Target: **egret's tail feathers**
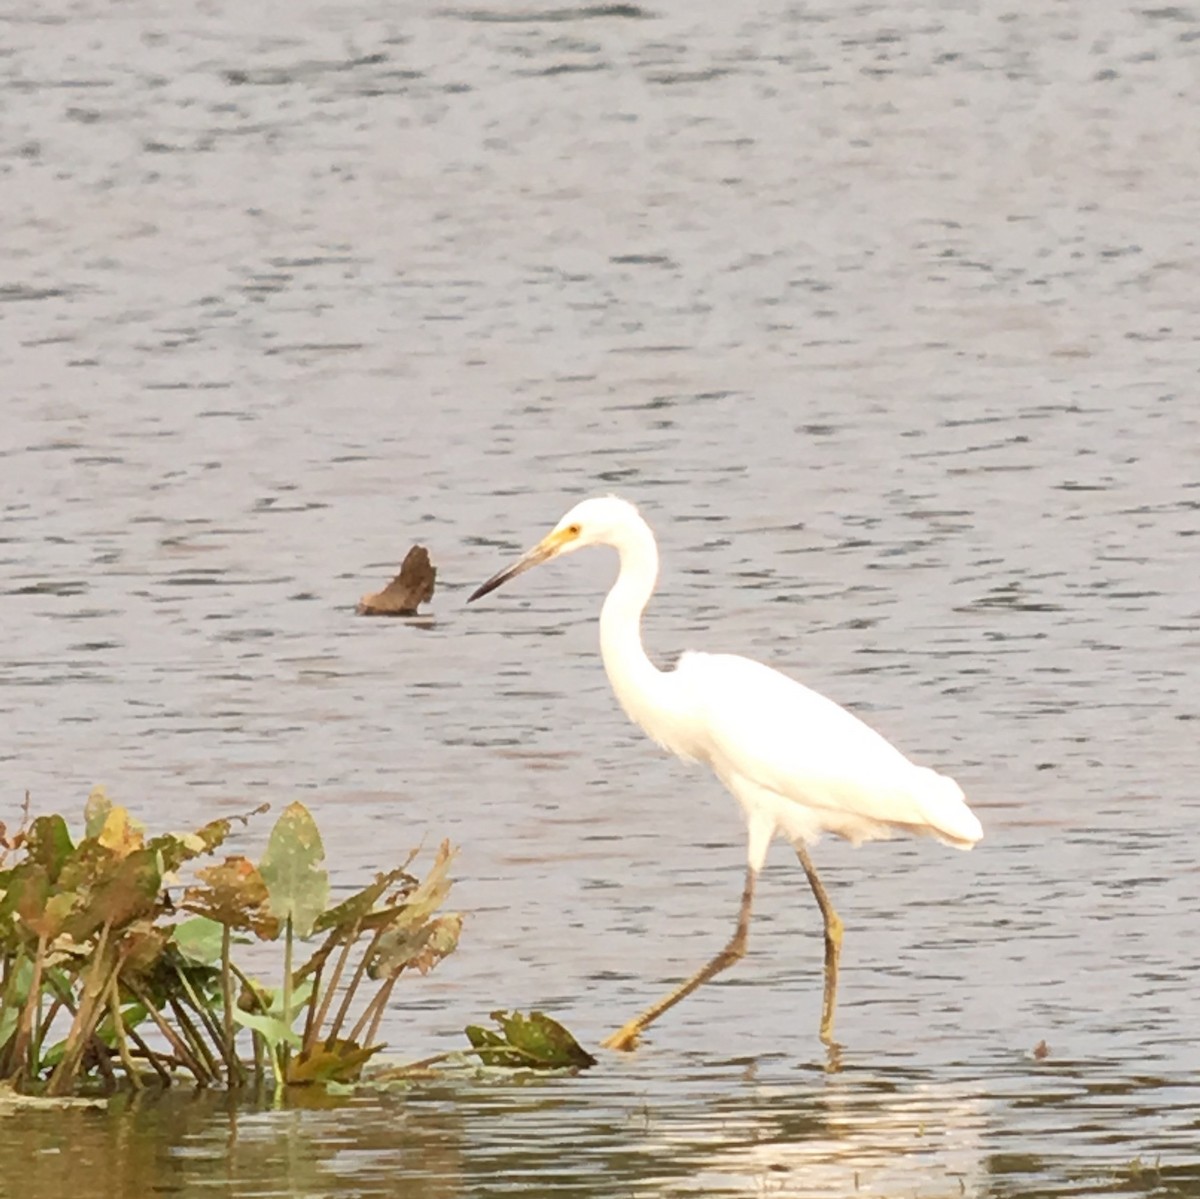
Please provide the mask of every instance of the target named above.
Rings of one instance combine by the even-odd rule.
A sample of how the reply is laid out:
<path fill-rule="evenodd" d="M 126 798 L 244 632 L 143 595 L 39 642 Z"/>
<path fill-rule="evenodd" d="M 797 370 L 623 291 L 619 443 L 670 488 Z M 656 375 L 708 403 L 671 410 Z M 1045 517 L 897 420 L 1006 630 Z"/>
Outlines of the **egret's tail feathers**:
<path fill-rule="evenodd" d="M 979 821 L 967 804 L 961 787 L 952 779 L 927 768 L 920 768 L 925 786 L 920 800 L 932 836 L 956 848 L 969 849 L 983 837 L 983 830 Z"/>

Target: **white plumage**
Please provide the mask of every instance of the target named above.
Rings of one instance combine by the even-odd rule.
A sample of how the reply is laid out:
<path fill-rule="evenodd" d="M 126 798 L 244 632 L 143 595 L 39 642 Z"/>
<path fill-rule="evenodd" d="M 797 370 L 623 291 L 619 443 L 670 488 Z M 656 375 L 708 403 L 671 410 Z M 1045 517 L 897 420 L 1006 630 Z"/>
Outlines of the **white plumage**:
<path fill-rule="evenodd" d="M 953 779 L 913 763 L 873 729 L 834 702 L 761 663 L 731 654 L 686 653 L 673 671 L 659 671 L 647 657 L 641 641 L 640 618 L 658 580 L 658 554 L 653 534 L 633 505 L 615 497 L 587 499 L 570 510 L 550 534 L 512 566 L 489 579 L 470 597 L 473 601 L 538 563 L 589 545 L 610 545 L 619 552 L 620 572 L 601 609 L 600 638 L 603 661 L 616 696 L 627 714 L 660 744 L 680 757 L 706 763 L 738 800 L 747 818 L 748 869 L 737 931 L 725 950 L 673 992 L 620 1030 L 605 1044 L 630 1049 L 646 1025 L 744 953 L 755 882 L 770 842 L 778 832 L 793 842 L 825 918 L 826 982 L 821 1036 L 830 1042 L 842 928 L 805 849 L 827 831 L 857 844 L 901 831 L 929 836 L 966 850 L 982 837 L 982 829 Z"/>
<path fill-rule="evenodd" d="M 929 835 L 955 847 L 968 848 L 983 835 L 980 824 L 965 803 L 962 791 L 953 780 L 910 761 L 872 728 L 832 701 L 759 662 L 732 655 L 687 654 L 677 669 L 680 688 L 695 698 L 698 725 L 706 731 L 704 759 L 750 814 L 765 791 L 788 801 L 790 808 L 801 809 L 780 828 L 793 840 L 798 836 L 811 844 L 823 831 L 841 835 L 855 844 L 889 836 L 896 830 Z"/>

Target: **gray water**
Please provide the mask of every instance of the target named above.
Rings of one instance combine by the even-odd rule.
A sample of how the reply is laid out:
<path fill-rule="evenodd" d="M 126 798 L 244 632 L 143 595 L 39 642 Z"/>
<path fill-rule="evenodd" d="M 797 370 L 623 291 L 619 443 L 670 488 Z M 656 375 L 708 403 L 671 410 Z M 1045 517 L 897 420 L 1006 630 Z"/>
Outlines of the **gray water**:
<path fill-rule="evenodd" d="M 573 1080 L 444 1086 L 327 1109 L 258 1113 L 185 1098 L 143 1112 L 7 1118 L 0 1179 L 35 1162 L 26 1193 L 456 1194 L 1025 1195 L 1200 1192 L 1200 800 L 1197 795 L 1200 499 L 1200 12 L 1192 6 L 794 3 L 517 6 L 50 3 L 0 13 L 0 819 L 13 820 L 27 788 L 38 810 L 76 808 L 96 781 L 158 828 L 301 797 L 320 821 L 339 888 L 446 836 L 461 846 L 454 903 L 469 915 L 461 950 L 436 973 L 399 989 L 383 1033 L 401 1059 L 462 1045 L 461 1028 L 496 1007 L 544 1008 L 593 1043 L 707 958 L 731 931 L 744 864 L 741 821 L 718 783 L 662 756 L 616 709 L 597 657 L 595 617 L 614 565 L 601 553 L 546 567 L 466 610 L 469 590 L 542 534 L 578 496 L 612 490 L 638 502 L 660 536 L 665 572 L 645 633 L 661 662 L 687 647 L 741 651 L 786 670 L 861 714 L 913 756 L 958 777 L 987 831 L 970 855 L 926 843 L 820 844 L 815 857 L 847 925 L 835 1073 L 819 1044 L 820 920 L 793 857 L 777 847 L 763 878 L 748 959 L 662 1020 L 641 1050 Z M 419 540 L 441 572 L 428 619 L 360 620 L 352 607 Z M 261 819 L 234 846 L 257 853 L 266 837 Z"/>

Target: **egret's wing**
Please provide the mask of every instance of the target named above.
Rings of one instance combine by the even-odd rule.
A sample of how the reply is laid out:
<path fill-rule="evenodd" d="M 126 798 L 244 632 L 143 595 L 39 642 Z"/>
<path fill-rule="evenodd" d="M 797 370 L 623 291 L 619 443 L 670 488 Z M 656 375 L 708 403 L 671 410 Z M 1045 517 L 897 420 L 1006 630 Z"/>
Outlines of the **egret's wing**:
<path fill-rule="evenodd" d="M 973 842 L 983 835 L 978 822 L 965 804 L 961 790 L 952 779 L 916 765 L 860 719 L 822 695 L 751 659 L 730 655 L 687 654 L 677 668 L 680 683 L 705 732 L 711 764 L 728 782 L 739 778 L 811 808 L 848 813 L 885 824 L 929 831 L 955 842 Z"/>

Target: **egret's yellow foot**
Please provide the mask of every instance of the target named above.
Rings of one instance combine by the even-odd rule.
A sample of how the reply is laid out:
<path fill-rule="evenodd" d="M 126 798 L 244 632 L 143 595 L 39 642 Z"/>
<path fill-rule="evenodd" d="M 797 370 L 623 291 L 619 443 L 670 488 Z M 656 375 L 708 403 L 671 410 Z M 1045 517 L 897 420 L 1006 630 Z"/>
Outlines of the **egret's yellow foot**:
<path fill-rule="evenodd" d="M 638 1044 L 642 1027 L 638 1020 L 632 1020 L 600 1043 L 602 1048 L 628 1052 L 634 1050 Z"/>
<path fill-rule="evenodd" d="M 829 1074 L 836 1074 L 842 1071 L 841 1046 L 838 1042 L 831 1041 L 826 1044 L 826 1059 L 825 1072 Z"/>

